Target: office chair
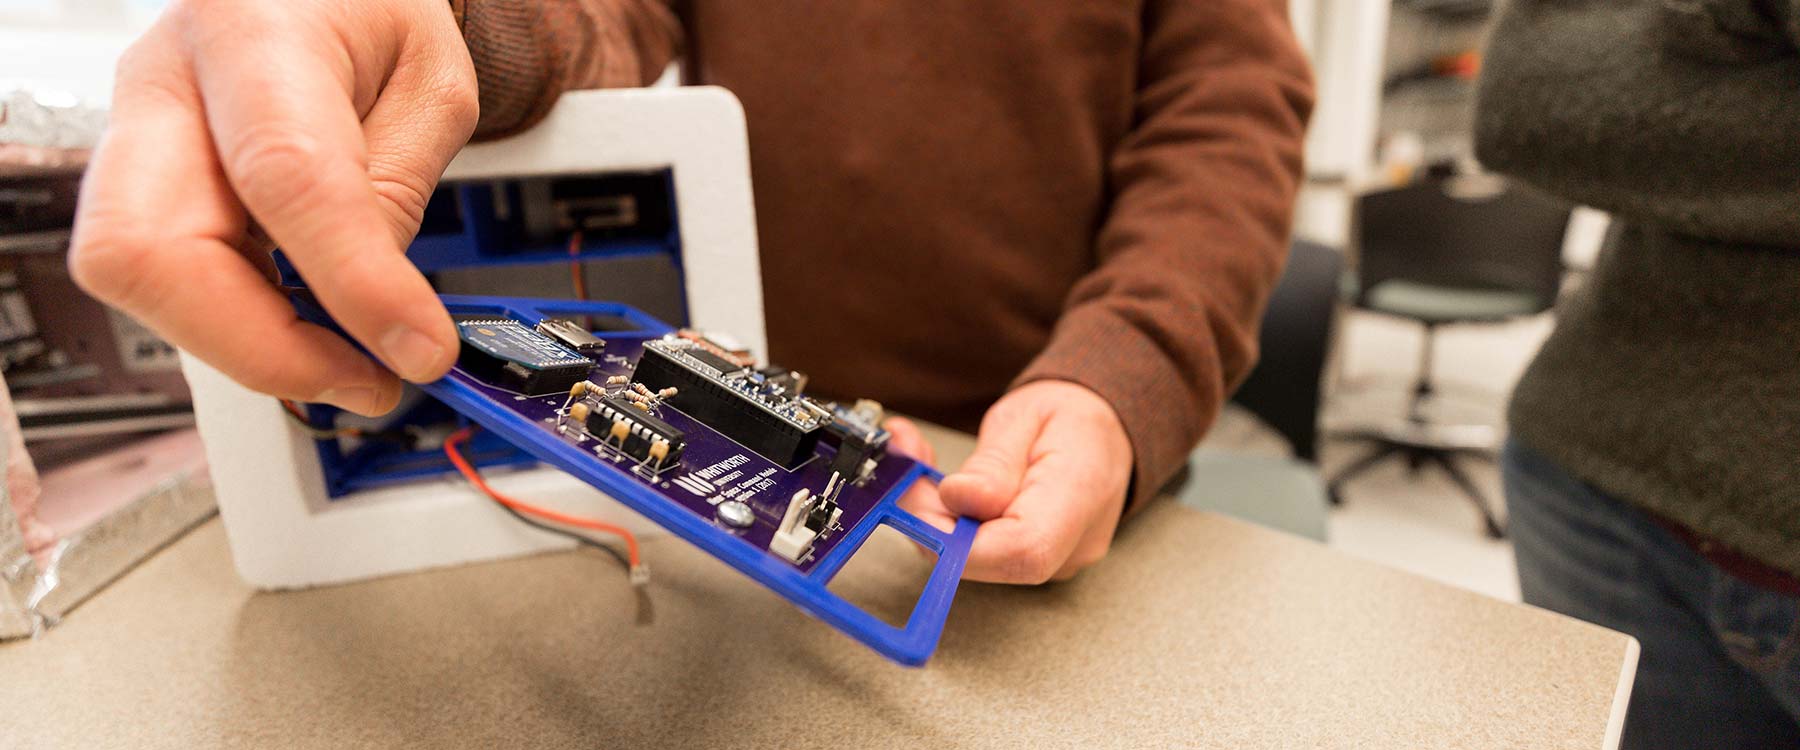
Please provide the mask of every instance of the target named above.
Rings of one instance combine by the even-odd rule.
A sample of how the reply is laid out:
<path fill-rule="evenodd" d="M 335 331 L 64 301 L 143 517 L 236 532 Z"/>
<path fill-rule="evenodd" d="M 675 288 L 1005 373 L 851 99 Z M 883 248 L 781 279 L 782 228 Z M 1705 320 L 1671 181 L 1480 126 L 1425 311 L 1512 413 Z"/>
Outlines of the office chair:
<path fill-rule="evenodd" d="M 1189 506 L 1220 512 L 1321 541 L 1326 538 L 1326 493 L 1317 465 L 1322 377 L 1335 321 L 1343 259 L 1339 250 L 1308 242 L 1295 241 L 1282 279 L 1273 293 L 1261 325 L 1259 363 L 1231 398 L 1288 441 L 1294 458 L 1280 458 L 1201 450 L 1190 457 L 1188 479 L 1175 494 L 1180 502 Z"/>
<path fill-rule="evenodd" d="M 1414 474 L 1428 465 L 1439 466 L 1478 509 L 1489 537 L 1499 539 L 1506 534 L 1490 504 L 1457 461 L 1464 456 L 1491 460 L 1496 445 L 1491 431 L 1479 428 L 1458 431 L 1430 423 L 1423 410 L 1437 389 L 1432 376 L 1435 334 L 1441 327 L 1459 324 L 1499 323 L 1550 310 L 1558 295 L 1563 272 L 1562 246 L 1572 207 L 1540 193 L 1486 176 L 1436 178 L 1363 196 L 1356 202 L 1358 250 L 1354 306 L 1419 323 L 1424 331 L 1418 372 L 1404 424 L 1394 429 L 1363 429 L 1344 436 L 1373 444 L 1371 450 L 1330 479 L 1327 495 L 1333 504 L 1341 504 L 1344 483 L 1391 457 L 1404 459 Z"/>
<path fill-rule="evenodd" d="M 1258 364 L 1233 395 L 1231 400 L 1248 409 L 1288 441 L 1296 458 L 1317 464 L 1322 377 L 1336 317 L 1339 283 L 1344 265 L 1341 251 L 1306 241 L 1294 241 L 1284 274 L 1272 294 L 1260 330 Z"/>

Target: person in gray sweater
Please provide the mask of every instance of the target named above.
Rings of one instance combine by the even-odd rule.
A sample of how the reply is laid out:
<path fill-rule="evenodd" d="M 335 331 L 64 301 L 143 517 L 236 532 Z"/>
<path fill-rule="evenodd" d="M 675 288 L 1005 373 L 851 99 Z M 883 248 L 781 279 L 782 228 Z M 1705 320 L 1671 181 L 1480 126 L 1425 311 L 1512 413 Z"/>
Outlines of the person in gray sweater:
<path fill-rule="evenodd" d="M 1558 326 L 1519 384 L 1509 409 L 1511 439 L 1501 461 L 1523 595 L 1528 602 L 1631 633 L 1644 647 L 1624 735 L 1624 747 L 1800 747 L 1800 423 L 1800 0 L 1512 0 L 1502 8 L 1490 38 L 1478 98 L 1476 149 L 1485 165 L 1571 200 L 1610 211 L 1616 219 L 1597 268 L 1561 310 Z"/>

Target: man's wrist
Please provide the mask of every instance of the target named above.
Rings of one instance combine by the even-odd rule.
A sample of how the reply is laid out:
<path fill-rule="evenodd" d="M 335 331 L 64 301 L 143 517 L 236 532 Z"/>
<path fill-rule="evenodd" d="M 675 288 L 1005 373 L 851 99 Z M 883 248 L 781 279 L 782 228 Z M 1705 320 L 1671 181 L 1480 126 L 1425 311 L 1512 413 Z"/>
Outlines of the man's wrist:
<path fill-rule="evenodd" d="M 1112 407 L 1131 445 L 1133 485 L 1126 501 L 1129 509 L 1141 508 L 1186 462 L 1188 454 L 1215 413 L 1223 391 L 1217 358 L 1203 357 L 1178 365 L 1156 338 L 1103 305 L 1082 305 L 1066 311 L 1048 345 L 1011 385 L 1015 388 L 1043 379 L 1071 381 L 1087 388 Z"/>

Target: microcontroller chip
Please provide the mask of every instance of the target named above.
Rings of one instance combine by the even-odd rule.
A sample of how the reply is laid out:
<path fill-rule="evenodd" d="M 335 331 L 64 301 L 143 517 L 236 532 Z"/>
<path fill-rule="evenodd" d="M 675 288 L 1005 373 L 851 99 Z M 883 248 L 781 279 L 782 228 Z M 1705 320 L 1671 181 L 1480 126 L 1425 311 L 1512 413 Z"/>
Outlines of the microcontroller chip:
<path fill-rule="evenodd" d="M 576 383 L 585 379 L 594 365 L 593 361 L 515 320 L 502 318 L 473 318 L 456 321 L 462 346 L 457 365 L 470 374 L 494 385 L 529 396 L 545 395 L 567 390 Z"/>
<path fill-rule="evenodd" d="M 668 401 L 670 405 L 748 448 L 790 470 L 809 460 L 814 454 L 827 412 L 809 400 L 756 381 L 748 367 L 732 362 L 687 339 L 668 338 L 646 342 L 631 379 L 655 392 L 672 386 L 678 390 Z"/>
<path fill-rule="evenodd" d="M 600 399 L 597 406 L 590 410 L 584 427 L 593 437 L 639 461 L 654 472 L 677 465 L 686 444 L 685 433 L 617 395 Z"/>

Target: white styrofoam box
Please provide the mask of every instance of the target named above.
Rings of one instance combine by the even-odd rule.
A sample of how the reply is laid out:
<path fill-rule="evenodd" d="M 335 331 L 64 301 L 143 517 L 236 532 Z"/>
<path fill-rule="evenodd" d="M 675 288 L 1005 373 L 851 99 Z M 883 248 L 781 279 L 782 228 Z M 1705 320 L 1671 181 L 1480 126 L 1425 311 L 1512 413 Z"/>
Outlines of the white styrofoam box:
<path fill-rule="evenodd" d="M 334 500 L 327 498 L 314 441 L 286 418 L 276 399 L 245 389 L 206 364 L 184 353 L 182 366 L 193 391 L 197 420 L 212 471 L 221 513 L 241 577 L 260 588 L 286 588 L 335 583 L 440 566 L 507 557 L 570 546 L 570 541 L 522 525 L 463 481 L 446 479 L 367 491 Z M 734 95 L 717 86 L 672 88 L 575 92 L 564 95 L 541 124 L 510 139 L 467 146 L 449 166 L 445 179 L 462 180 L 671 168 L 682 247 L 686 301 L 693 326 L 728 331 L 756 351 L 767 351 L 744 112 Z M 490 480 L 495 489 L 555 508 L 609 520 L 645 534 L 659 529 L 587 485 L 551 468 L 497 473 Z"/>

